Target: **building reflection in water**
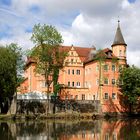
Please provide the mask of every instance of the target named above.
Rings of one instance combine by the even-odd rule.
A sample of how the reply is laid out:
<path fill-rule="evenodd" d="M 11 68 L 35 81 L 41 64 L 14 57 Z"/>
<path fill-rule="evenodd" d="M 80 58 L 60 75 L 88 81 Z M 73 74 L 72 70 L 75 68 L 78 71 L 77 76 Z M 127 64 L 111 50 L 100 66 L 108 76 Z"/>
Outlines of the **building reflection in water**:
<path fill-rule="evenodd" d="M 134 120 L 98 120 L 81 122 L 73 121 L 60 121 L 31 121 L 11 123 L 7 123 L 1 122 L 0 125 L 0 139 L 5 140 L 139 140 L 140 138 L 140 121 L 136 119 Z"/>

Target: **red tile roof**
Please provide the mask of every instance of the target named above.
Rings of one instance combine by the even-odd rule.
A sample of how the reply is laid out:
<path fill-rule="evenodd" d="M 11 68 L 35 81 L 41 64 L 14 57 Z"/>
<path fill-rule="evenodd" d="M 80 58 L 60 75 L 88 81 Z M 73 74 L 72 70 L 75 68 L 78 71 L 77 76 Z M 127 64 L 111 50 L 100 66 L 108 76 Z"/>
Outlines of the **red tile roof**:
<path fill-rule="evenodd" d="M 119 58 L 117 57 L 113 54 L 112 50 L 108 49 L 110 48 L 106 48 L 100 51 L 97 51 L 95 55 L 91 58 L 87 57 L 86 61 L 84 62 L 87 63 L 97 60 L 98 57 L 104 57 L 106 59 L 114 59 L 112 58 L 117 59 Z M 109 52 L 110 52 L 110 53 L 109 54 Z"/>
<path fill-rule="evenodd" d="M 27 60 L 25 65 L 24 68 L 25 69 L 32 63 L 36 63 L 35 59 L 34 59 L 31 57 L 27 57 Z"/>
<path fill-rule="evenodd" d="M 92 58 L 92 59 L 89 57 L 91 50 L 97 50 L 94 48 L 87 48 L 83 47 L 71 46 L 61 46 L 59 49 L 60 51 L 69 52 L 72 48 L 73 47 L 75 51 L 76 51 L 82 62 L 83 62 L 87 63 L 92 61 L 96 59 Z M 109 59 L 114 58 L 118 58 L 111 52 L 113 51 L 108 48 L 104 48 L 106 49 L 101 50 L 101 52 L 104 52 L 100 54 L 102 55 Z M 37 62 L 32 58 L 28 58 L 26 63 L 26 67 L 27 66 L 32 63 L 33 63 Z M 98 51 L 97 51 L 94 57 L 96 57 L 98 53 Z M 110 51 L 110 55 L 109 53 Z"/>

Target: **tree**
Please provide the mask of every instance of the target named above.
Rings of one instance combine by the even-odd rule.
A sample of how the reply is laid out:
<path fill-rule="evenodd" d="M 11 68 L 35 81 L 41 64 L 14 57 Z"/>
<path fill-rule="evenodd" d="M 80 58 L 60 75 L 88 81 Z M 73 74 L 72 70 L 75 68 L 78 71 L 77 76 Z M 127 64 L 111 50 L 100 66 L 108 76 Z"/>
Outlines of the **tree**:
<path fill-rule="evenodd" d="M 1 113 L 7 113 L 11 105 L 13 98 L 14 94 L 15 95 L 17 87 L 19 83 L 18 82 L 19 80 L 17 79 L 21 78 L 21 68 L 23 64 L 21 52 L 21 48 L 16 44 L 12 44 L 14 43 L 11 44 L 6 46 L 7 47 L 1 46 L 0 49 L 0 83 L 0 103 Z M 15 110 L 14 112 L 10 112 L 14 114 L 15 114 Z"/>
<path fill-rule="evenodd" d="M 50 86 L 53 82 L 53 87 L 55 96 L 56 96 L 59 89 L 58 87 L 59 87 L 58 81 L 59 71 L 62 67 L 63 69 L 64 60 L 67 55 L 65 51 L 64 53 L 61 48 L 63 47 L 59 45 L 63 44 L 63 40 L 61 34 L 57 31 L 55 27 L 50 25 L 45 25 L 45 24 L 41 26 L 42 25 L 38 24 L 34 26 L 32 35 L 31 40 L 35 43 L 36 47 L 33 48 L 31 55 L 32 58 L 36 60 L 36 72 L 40 74 L 44 75 L 45 83 L 46 86 L 47 84 L 47 90 L 48 100 L 49 98 L 49 92 Z"/>
<path fill-rule="evenodd" d="M 103 80 L 103 63 L 105 62 L 107 57 L 106 56 L 104 52 L 102 51 L 104 50 L 98 50 L 95 56 L 94 55 L 95 58 L 94 59 L 99 62 L 99 88 L 98 86 L 99 90 L 99 100 L 103 101 L 102 100 L 102 94 Z"/>
<path fill-rule="evenodd" d="M 140 69 L 134 66 L 131 67 L 124 68 L 121 72 L 120 77 L 120 79 L 119 77 L 121 91 L 124 96 L 125 98 L 126 96 L 125 100 L 126 98 L 129 104 L 129 110 L 131 115 L 132 107 L 132 105 L 136 103 L 137 102 L 139 97 L 140 97 Z"/>

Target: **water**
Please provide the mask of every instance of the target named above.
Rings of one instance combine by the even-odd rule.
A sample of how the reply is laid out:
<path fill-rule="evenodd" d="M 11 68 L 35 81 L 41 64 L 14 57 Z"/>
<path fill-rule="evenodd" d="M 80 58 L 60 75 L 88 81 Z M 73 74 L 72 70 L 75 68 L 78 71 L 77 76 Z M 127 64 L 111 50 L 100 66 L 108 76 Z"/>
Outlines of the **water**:
<path fill-rule="evenodd" d="M 104 120 L 84 121 L 80 122 L 78 121 L 65 121 L 67 120 L 61 121 L 52 121 L 54 120 L 48 121 L 37 121 L 9 122 L 0 122 L 0 140 L 140 140 L 140 120 L 136 119 L 128 119 L 124 120 Z"/>

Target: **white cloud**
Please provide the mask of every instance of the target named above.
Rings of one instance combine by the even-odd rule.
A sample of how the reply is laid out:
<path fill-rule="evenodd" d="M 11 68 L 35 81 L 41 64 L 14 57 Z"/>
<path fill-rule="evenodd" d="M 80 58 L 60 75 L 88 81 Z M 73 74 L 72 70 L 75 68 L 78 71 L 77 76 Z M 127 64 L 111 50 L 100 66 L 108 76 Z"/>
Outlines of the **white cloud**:
<path fill-rule="evenodd" d="M 122 5 L 123 10 L 124 9 L 130 7 L 132 5 L 127 1 L 129 0 L 123 0 Z"/>
<path fill-rule="evenodd" d="M 68 43 L 67 43 L 67 39 L 65 39 L 65 44 L 69 43 L 78 45 L 79 44 L 83 46 L 82 44 L 84 44 L 84 46 L 90 46 L 93 44 L 92 43 L 98 48 L 111 47 L 112 42 L 113 42 L 117 26 L 117 17 L 118 16 L 114 17 L 114 12 L 113 10 L 109 18 L 106 18 L 106 12 L 104 15 L 105 18 L 94 16 L 94 14 L 91 16 L 92 13 L 89 14 L 80 12 L 82 13 L 81 14 L 76 17 L 72 24 L 71 30 L 67 31 L 67 35 L 68 37 L 70 33 L 71 39 L 71 43 L 69 38 Z M 137 17 L 140 17 L 140 11 L 138 7 L 140 6 L 140 2 L 138 2 L 131 4 L 126 0 L 125 0 L 119 3 L 118 2 L 118 7 L 122 9 L 118 9 L 118 14 L 121 21 L 121 27 L 124 38 L 127 44 L 128 44 L 127 49 L 128 53 L 127 54 L 128 59 L 128 63 L 132 65 L 133 64 L 140 66 L 140 55 L 139 57 L 140 51 L 140 41 L 138 37 L 139 37 L 140 28 L 139 27 L 140 23 L 140 19 Z"/>

